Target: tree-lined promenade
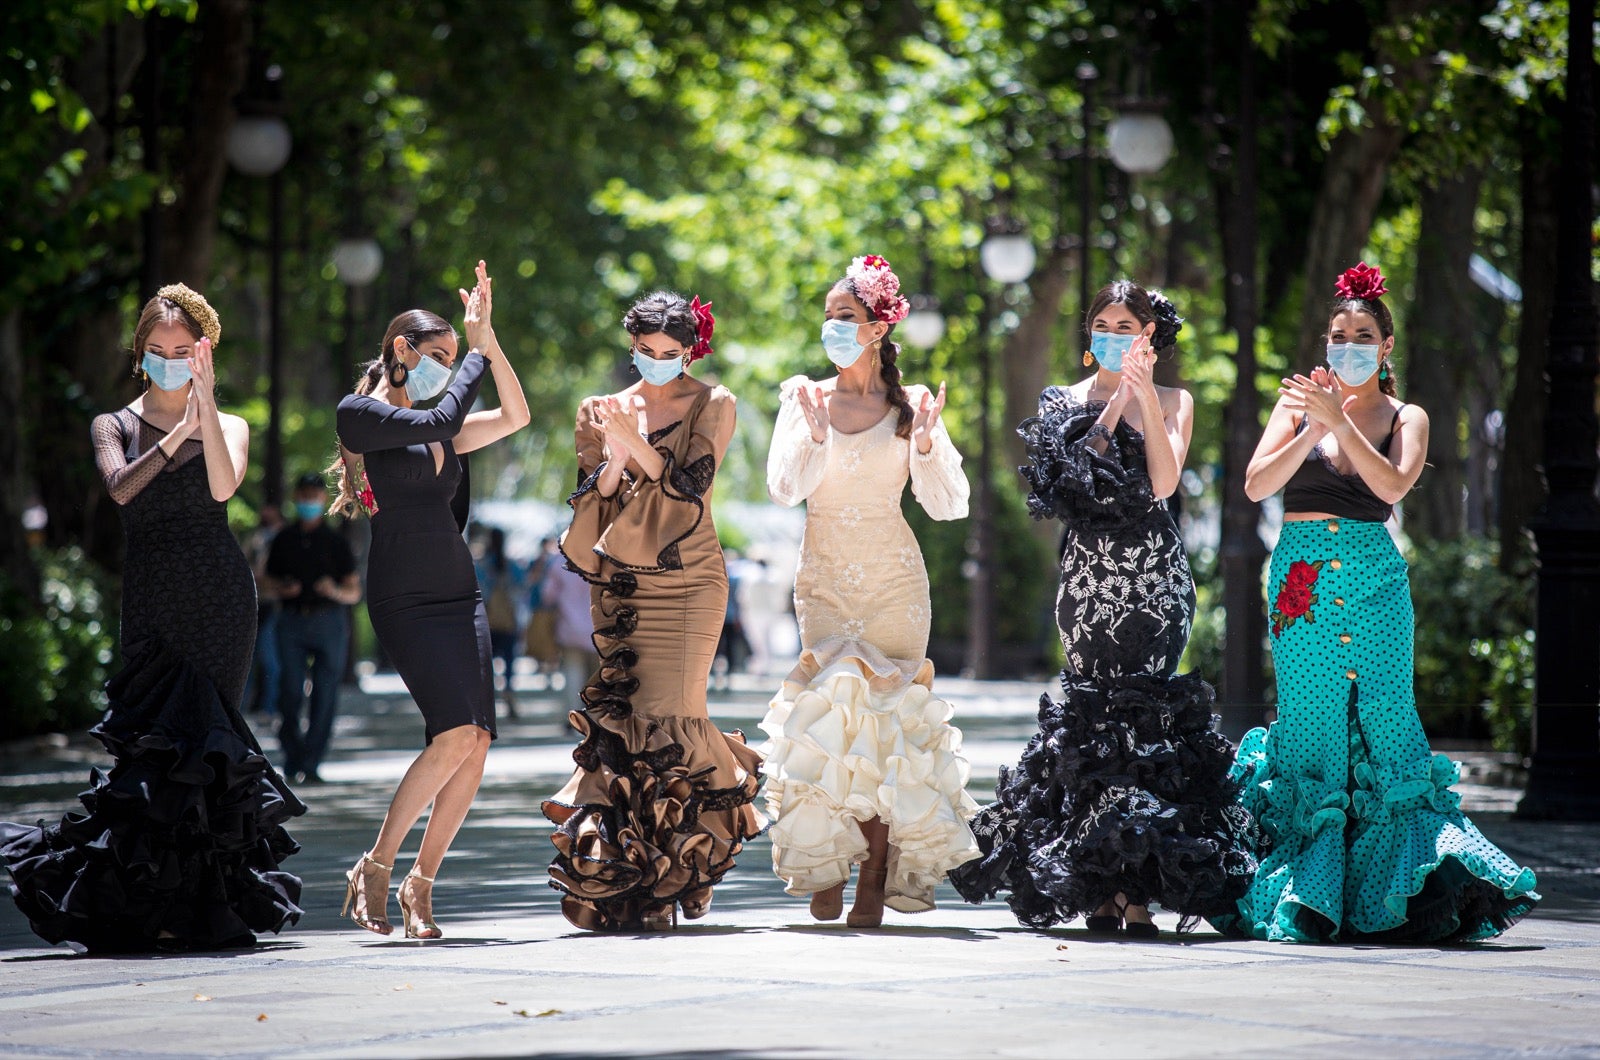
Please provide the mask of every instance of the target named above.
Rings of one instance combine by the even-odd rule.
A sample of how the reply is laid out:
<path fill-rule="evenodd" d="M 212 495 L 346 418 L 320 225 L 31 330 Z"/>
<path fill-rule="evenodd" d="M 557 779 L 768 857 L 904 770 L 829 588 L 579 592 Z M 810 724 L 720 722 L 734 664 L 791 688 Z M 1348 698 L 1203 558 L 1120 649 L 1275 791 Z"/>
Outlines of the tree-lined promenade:
<path fill-rule="evenodd" d="M 868 244 L 888 255 L 941 326 L 906 357 L 917 378 L 950 381 L 945 421 L 990 505 L 974 524 L 918 525 L 934 584 L 935 643 L 994 645 L 965 661 L 992 674 L 1054 667 L 1048 613 L 1054 540 L 1023 513 L 1014 428 L 1045 385 L 1080 373 L 1079 293 L 1120 274 L 1166 291 L 1188 320 L 1176 354 L 1157 373 L 1197 398 L 1191 469 L 1180 490 L 1202 596 L 1188 666 L 1219 682 L 1231 729 L 1258 722 L 1272 695 L 1263 643 L 1261 510 L 1242 496 L 1242 468 L 1282 375 L 1317 363 L 1330 278 L 1356 259 L 1380 263 L 1392 280 L 1400 393 L 1433 416 L 1428 473 L 1402 508 L 1419 614 L 1418 694 L 1433 733 L 1530 749 L 1536 647 L 1529 528 L 1541 503 L 1547 353 L 1553 336 L 1582 350 L 1582 320 L 1555 313 L 1560 210 L 1570 205 L 1574 121 L 1567 4 L 1371 1 L 1358 4 L 855 2 L 409 2 L 377 8 L 296 0 L 25 0 L 7 6 L 0 106 L 9 133 L 0 179 L 8 219 L 0 249 L 0 538 L 9 736 L 92 721 L 114 648 L 119 531 L 88 454 L 88 419 L 134 396 L 126 322 L 158 285 L 181 280 L 207 292 L 225 323 L 217 358 L 220 403 L 250 420 L 256 450 L 230 516 L 243 531 L 294 475 L 329 462 L 334 406 L 398 309 L 448 306 L 480 256 L 495 264 L 506 308 L 498 324 L 529 391 L 534 427 L 472 469 L 477 495 L 561 501 L 573 481 L 572 408 L 616 373 L 615 322 L 630 298 L 661 285 L 714 298 L 720 323 L 715 372 L 745 409 L 720 481 L 718 499 L 757 500 L 779 379 L 817 365 L 816 306 L 838 268 Z M 1560 394 L 1594 393 L 1590 342 Z M 1028 253 L 997 269 L 997 237 Z M 1592 418 L 1564 436 L 1593 448 Z"/>

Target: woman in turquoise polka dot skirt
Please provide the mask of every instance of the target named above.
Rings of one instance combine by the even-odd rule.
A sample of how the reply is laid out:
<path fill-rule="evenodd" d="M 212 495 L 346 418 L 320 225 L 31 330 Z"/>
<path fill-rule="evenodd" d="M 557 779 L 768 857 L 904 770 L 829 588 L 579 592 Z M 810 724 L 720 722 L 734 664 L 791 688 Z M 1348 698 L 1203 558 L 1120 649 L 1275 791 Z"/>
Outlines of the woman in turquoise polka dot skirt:
<path fill-rule="evenodd" d="M 1267 940 L 1312 941 L 1376 940 L 1420 942 L 1471 941 L 1497 936 L 1536 905 L 1535 876 L 1487 840 L 1460 810 L 1458 765 L 1429 749 L 1413 696 L 1413 612 L 1406 567 L 1385 526 L 1393 504 L 1415 485 L 1427 455 L 1428 417 L 1421 408 L 1398 401 L 1389 362 L 1395 337 L 1381 274 L 1363 263 L 1341 275 L 1329 321 L 1327 367 L 1285 380 L 1277 406 L 1247 471 L 1246 492 L 1255 501 L 1284 489 L 1284 524 L 1271 561 L 1268 594 L 1278 693 L 1278 717 L 1269 730 L 1253 729 L 1240 744 L 1234 775 L 1243 783 L 1242 800 L 1261 825 L 1260 871 L 1234 914 L 1211 919 L 1219 929 Z"/>

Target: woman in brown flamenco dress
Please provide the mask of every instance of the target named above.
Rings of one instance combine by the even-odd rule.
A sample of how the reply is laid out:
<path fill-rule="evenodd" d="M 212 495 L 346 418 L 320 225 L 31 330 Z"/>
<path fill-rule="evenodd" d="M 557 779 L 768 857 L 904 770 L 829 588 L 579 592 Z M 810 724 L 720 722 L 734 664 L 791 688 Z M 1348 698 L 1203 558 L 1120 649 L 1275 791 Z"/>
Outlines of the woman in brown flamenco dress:
<path fill-rule="evenodd" d="M 759 757 L 739 733 L 720 733 L 707 715 L 707 680 L 725 615 L 729 585 L 708 502 L 715 473 L 736 425 L 733 395 L 688 376 L 687 365 L 710 352 L 710 308 L 661 291 L 636 303 L 623 319 L 639 381 L 618 394 L 587 398 L 579 407 L 576 430 L 580 486 L 569 500 L 575 516 L 560 545 L 569 566 L 589 581 L 600 668 L 581 692 L 582 707 L 569 718 L 583 738 L 573 755 L 578 768 L 566 786 L 542 806 L 555 826 L 551 885 L 563 892 L 562 911 L 573 924 L 590 930 L 660 930 L 674 928 L 679 904 L 686 920 L 705 916 L 714 886 L 731 867 L 743 844 L 765 825 L 752 805 L 760 782 Z"/>

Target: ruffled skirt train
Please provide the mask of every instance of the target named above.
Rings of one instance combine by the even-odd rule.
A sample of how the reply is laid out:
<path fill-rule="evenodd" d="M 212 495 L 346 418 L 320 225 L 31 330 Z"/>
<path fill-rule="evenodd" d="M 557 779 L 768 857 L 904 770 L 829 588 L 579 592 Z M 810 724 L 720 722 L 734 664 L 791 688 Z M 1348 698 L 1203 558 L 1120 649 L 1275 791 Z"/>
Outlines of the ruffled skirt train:
<path fill-rule="evenodd" d="M 978 850 L 967 821 L 978 809 L 964 790 L 970 770 L 961 753 L 961 732 L 949 723 L 953 708 L 931 692 L 932 665 L 924 661 L 913 675 L 869 645 L 836 637 L 806 652 L 771 704 L 760 728 L 771 738 L 761 747 L 768 775 L 767 800 L 775 871 L 791 894 L 804 897 L 847 880 L 851 865 L 867 859 L 867 843 L 857 823 L 877 818 L 888 826 L 886 906 L 909 914 L 934 909 L 933 891 L 949 870 L 977 856 Z"/>
<path fill-rule="evenodd" d="M 277 932 L 298 920 L 301 880 L 278 866 L 299 849 L 282 824 L 306 810 L 269 764 L 239 713 L 224 704 L 213 684 L 182 658 L 153 642 L 141 649 L 107 685 L 111 709 L 92 731 L 115 759 L 109 771 L 93 769 L 90 789 L 79 795 L 85 810 L 69 813 L 56 825 L 0 824 L 0 856 L 13 876 L 12 895 L 36 933 L 50 943 L 72 941 L 96 952 L 135 952 L 156 949 L 202 950 L 253 945 L 257 932 Z"/>

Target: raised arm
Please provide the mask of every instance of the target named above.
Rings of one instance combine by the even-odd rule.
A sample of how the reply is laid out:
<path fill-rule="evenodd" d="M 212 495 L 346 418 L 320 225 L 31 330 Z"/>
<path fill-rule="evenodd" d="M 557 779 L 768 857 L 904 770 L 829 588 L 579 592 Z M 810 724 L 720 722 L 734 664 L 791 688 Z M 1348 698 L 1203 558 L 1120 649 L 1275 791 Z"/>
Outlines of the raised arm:
<path fill-rule="evenodd" d="M 808 379 L 798 376 L 782 383 L 779 412 L 772 436 L 767 465 L 767 482 L 769 494 L 776 503 L 792 507 L 804 501 L 822 482 L 831 444 L 827 405 Z"/>
<path fill-rule="evenodd" d="M 352 453 L 363 453 L 453 439 L 460 433 L 488 365 L 482 354 L 470 349 L 454 379 L 434 409 L 422 410 L 394 406 L 363 395 L 349 395 L 340 402 L 336 422 L 340 442 Z"/>
<path fill-rule="evenodd" d="M 1298 414 L 1287 405 L 1288 398 L 1282 396 L 1273 410 L 1263 434 L 1246 469 L 1244 488 L 1248 499 L 1258 502 L 1280 491 L 1302 464 L 1325 432 L 1312 423 L 1297 434 L 1295 429 Z"/>
<path fill-rule="evenodd" d="M 1348 420 L 1333 431 L 1338 440 L 1340 451 L 1348 457 L 1354 470 L 1378 498 L 1388 504 L 1398 504 L 1415 485 L 1425 464 L 1430 426 L 1426 412 L 1418 405 L 1407 405 L 1398 412 L 1399 420 L 1394 441 L 1388 455 L 1379 452 L 1365 436 Z"/>
<path fill-rule="evenodd" d="M 970 487 L 962 469 L 962 457 L 951 441 L 940 414 L 945 402 L 945 388 L 942 382 L 936 397 L 925 387 L 914 387 L 907 396 L 915 409 L 909 457 L 909 471 L 913 495 L 932 519 L 943 521 L 965 518 L 968 513 Z"/>
<path fill-rule="evenodd" d="M 531 418 L 520 379 L 504 355 L 492 327 L 492 279 L 488 276 L 485 263 L 480 260 L 477 266 L 477 285 L 472 293 L 459 291 L 466 309 L 464 327 L 469 348 L 479 350 L 488 358 L 500 405 L 496 408 L 469 414 L 454 442 L 457 453 L 468 453 L 506 437 L 527 426 Z"/>

